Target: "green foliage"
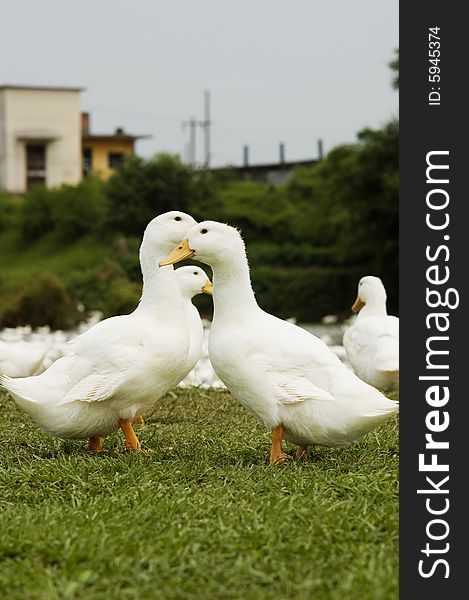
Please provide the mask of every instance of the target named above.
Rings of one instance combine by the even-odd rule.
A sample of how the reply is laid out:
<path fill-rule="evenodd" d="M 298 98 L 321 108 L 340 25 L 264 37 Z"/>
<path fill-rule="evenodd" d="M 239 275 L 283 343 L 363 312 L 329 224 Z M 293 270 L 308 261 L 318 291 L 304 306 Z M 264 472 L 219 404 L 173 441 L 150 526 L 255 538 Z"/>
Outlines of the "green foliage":
<path fill-rule="evenodd" d="M 9 219 L 9 215 L 11 208 L 11 204 L 8 195 L 0 190 L 0 232 L 5 230 L 7 226 Z"/>
<path fill-rule="evenodd" d="M 21 231 L 23 238 L 26 242 L 32 241 L 54 231 L 58 239 L 70 242 L 92 231 L 96 231 L 103 225 L 107 210 L 107 202 L 102 189 L 103 185 L 101 181 L 91 177 L 84 180 L 75 186 L 67 185 L 52 189 L 47 189 L 42 186 L 35 186 L 25 194 L 22 206 Z"/>
<path fill-rule="evenodd" d="M 392 311 L 397 311 L 398 295 L 397 281 L 398 265 L 398 211 L 399 167 L 398 163 L 399 129 L 397 121 L 392 121 L 380 130 L 365 130 L 360 133 L 357 144 L 337 147 L 309 173 L 308 186 L 301 183 L 306 171 L 299 172 L 288 187 L 296 196 L 309 197 L 314 217 L 311 229 L 311 241 L 330 248 L 338 266 L 361 267 L 362 275 L 371 274 L 381 277 L 388 291 L 388 305 Z"/>
<path fill-rule="evenodd" d="M 135 309 L 141 294 L 141 283 L 136 283 L 129 281 L 123 268 L 117 260 L 107 258 L 94 267 L 81 271 L 76 271 L 70 275 L 68 282 L 68 288 L 72 296 L 86 307 L 100 311 L 104 317 L 129 313 Z"/>
<path fill-rule="evenodd" d="M 84 319 L 85 315 L 79 312 L 76 305 L 59 279 L 52 275 L 46 273 L 33 280 L 24 282 L 24 288 L 11 304 L 2 307 L 0 314 L 0 327 L 16 327 L 22 325 L 30 325 L 34 327 L 48 325 L 53 329 L 70 329 Z"/>
<path fill-rule="evenodd" d="M 302 268 L 296 267 L 282 268 L 270 266 L 259 266 L 252 269 L 252 280 L 257 299 L 262 308 L 282 318 L 294 317 L 302 322 L 312 322 L 319 321 L 324 315 L 333 313 L 346 318 L 350 313 L 350 307 L 356 294 L 357 281 L 361 276 L 363 271 L 359 268 L 325 268 L 313 266 Z"/>
<path fill-rule="evenodd" d="M 181 163 L 179 158 L 166 154 L 161 154 L 149 160 L 134 156 L 127 159 L 110 179 L 107 184 L 106 191 L 110 204 L 110 209 L 108 219 L 109 226 L 121 232 L 134 235 L 141 235 L 149 221 L 159 214 L 172 210 L 187 211 L 190 199 L 194 196 L 197 185 L 197 180 L 194 176 L 191 168 Z"/>
<path fill-rule="evenodd" d="M 20 226 L 22 235 L 26 242 L 31 242 L 51 231 L 53 227 L 51 205 L 51 197 L 54 193 L 42 186 L 33 186 L 24 197 L 21 209 L 21 222 Z"/>
<path fill-rule="evenodd" d="M 103 185 L 101 181 L 90 176 L 75 186 L 65 185 L 52 192 L 51 203 L 51 213 L 54 226 L 61 239 L 70 241 L 78 238 L 92 231 L 98 230 L 103 226 L 107 211 L 107 201 L 103 193 Z"/>
<path fill-rule="evenodd" d="M 157 401 L 153 415 L 145 415 L 146 425 L 135 429 L 144 449 L 141 453 L 122 453 L 123 437 L 120 433 L 105 438 L 101 455 L 89 454 L 84 441 L 62 441 L 44 434 L 0 391 L 1 422 L 0 495 L 0 587 L 3 599 L 60 599 L 223 600 L 251 599 L 394 600 L 398 597 L 398 422 L 394 419 L 347 448 L 312 448 L 310 463 L 289 462 L 269 468 L 266 463 L 270 445 L 270 433 L 258 424 L 227 392 L 190 388 L 176 391 Z M 284 450 L 293 455 L 294 446 L 284 443 Z"/>

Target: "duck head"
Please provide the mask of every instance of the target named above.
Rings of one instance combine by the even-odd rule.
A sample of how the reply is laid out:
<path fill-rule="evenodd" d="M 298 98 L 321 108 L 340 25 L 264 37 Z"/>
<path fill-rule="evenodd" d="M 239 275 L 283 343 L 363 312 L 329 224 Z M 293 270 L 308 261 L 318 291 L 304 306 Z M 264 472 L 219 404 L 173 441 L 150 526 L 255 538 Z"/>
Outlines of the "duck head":
<path fill-rule="evenodd" d="M 201 262 L 213 266 L 221 262 L 226 262 L 239 255 L 240 252 L 245 253 L 244 243 L 238 229 L 225 224 L 213 221 L 204 221 L 190 228 L 182 242 L 160 262 L 160 266 L 173 264 L 188 258 L 194 258 Z"/>
<path fill-rule="evenodd" d="M 140 250 L 140 256 L 142 264 L 152 262 L 155 269 L 160 260 L 184 237 L 189 229 L 197 223 L 190 215 L 180 211 L 169 211 L 154 218 L 147 226 L 144 233 Z"/>
<path fill-rule="evenodd" d="M 203 269 L 197 266 L 187 266 L 178 268 L 175 272 L 181 291 L 182 297 L 190 299 L 198 294 L 204 293 L 212 295 L 213 291 L 213 285 Z"/>
<path fill-rule="evenodd" d="M 351 308 L 353 312 L 359 312 L 365 305 L 372 306 L 384 306 L 386 303 L 386 292 L 383 284 L 380 278 L 373 276 L 365 276 L 359 281 L 358 288 L 357 297 Z"/>

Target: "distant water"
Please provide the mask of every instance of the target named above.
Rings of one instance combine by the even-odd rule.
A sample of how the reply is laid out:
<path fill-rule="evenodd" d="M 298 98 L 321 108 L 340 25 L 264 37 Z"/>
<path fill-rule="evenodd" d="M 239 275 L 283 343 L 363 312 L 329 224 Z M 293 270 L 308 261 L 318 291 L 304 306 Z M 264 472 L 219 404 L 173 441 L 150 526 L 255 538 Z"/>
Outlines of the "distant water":
<path fill-rule="evenodd" d="M 341 346 L 343 345 L 343 334 L 347 327 L 345 324 L 337 323 L 332 324 L 316 323 L 300 323 L 299 325 L 311 333 L 324 340 L 328 345 Z"/>

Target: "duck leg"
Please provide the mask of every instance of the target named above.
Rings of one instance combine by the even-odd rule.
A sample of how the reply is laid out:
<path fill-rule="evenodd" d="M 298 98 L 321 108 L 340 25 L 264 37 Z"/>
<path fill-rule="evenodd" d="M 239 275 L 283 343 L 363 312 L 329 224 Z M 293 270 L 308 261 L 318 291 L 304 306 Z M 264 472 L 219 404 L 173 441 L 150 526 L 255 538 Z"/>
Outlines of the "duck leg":
<path fill-rule="evenodd" d="M 282 451 L 282 441 L 284 433 L 284 428 L 281 424 L 272 430 L 272 445 L 271 449 L 269 465 L 279 464 L 290 458 L 289 456 Z"/>
<path fill-rule="evenodd" d="M 127 419 L 119 419 L 119 425 L 125 437 L 125 449 L 134 450 L 140 450 L 141 445 L 133 429 L 132 425 L 131 420 Z"/>
<path fill-rule="evenodd" d="M 145 421 L 144 420 L 143 415 L 139 414 L 141 415 L 137 415 L 133 420 L 133 424 L 136 425 L 145 425 Z"/>
<path fill-rule="evenodd" d="M 100 436 L 96 436 L 94 437 L 90 437 L 89 439 L 88 446 L 88 450 L 91 451 L 98 453 L 102 450 L 102 437 Z"/>
<path fill-rule="evenodd" d="M 308 444 L 303 446 L 299 446 L 296 451 L 295 459 L 299 461 L 305 461 L 309 460 Z"/>

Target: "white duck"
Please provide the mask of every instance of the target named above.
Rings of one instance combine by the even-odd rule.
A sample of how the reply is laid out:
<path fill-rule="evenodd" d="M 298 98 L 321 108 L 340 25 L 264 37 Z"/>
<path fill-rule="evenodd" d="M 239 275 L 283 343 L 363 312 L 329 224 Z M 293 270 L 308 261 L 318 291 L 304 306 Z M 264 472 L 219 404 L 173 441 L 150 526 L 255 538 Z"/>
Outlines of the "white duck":
<path fill-rule="evenodd" d="M 153 219 L 146 228 L 140 249 L 140 260 L 143 276 L 143 291 L 138 307 L 129 315 L 112 317 L 100 322 L 70 342 L 67 353 L 42 374 L 34 377 L 15 379 L 0 376 L 0 384 L 9 391 L 19 406 L 46 432 L 57 437 L 78 439 L 89 438 L 89 449 L 99 451 L 102 446 L 102 437 L 121 428 L 125 436 L 125 448 L 139 450 L 140 444 L 132 428 L 132 420 L 150 407 L 166 392 L 177 385 L 186 373 L 190 340 L 183 302 L 177 278 L 172 267 L 158 268 L 158 263 L 195 222 L 188 214 L 172 210 Z"/>
<path fill-rule="evenodd" d="M 182 295 L 185 313 L 189 329 L 190 345 L 184 377 L 186 377 L 195 366 L 201 355 L 203 339 L 203 324 L 199 312 L 192 302 L 192 298 L 197 294 L 204 293 L 212 295 L 213 291 L 213 285 L 202 268 L 195 266 L 187 266 L 179 268 L 175 271 Z"/>
<path fill-rule="evenodd" d="M 44 371 L 43 362 L 49 350 L 49 346 L 47 345 L 23 341 L 17 341 L 9 343 L 0 340 L 0 374 L 12 377 L 25 377 L 38 374 Z"/>
<path fill-rule="evenodd" d="M 206 274 L 200 267 L 193 266 L 179 267 L 176 271 L 175 271 L 182 297 L 184 310 L 189 331 L 189 335 L 190 341 L 186 364 L 184 368 L 184 374 L 182 379 L 186 378 L 195 366 L 201 355 L 203 339 L 203 327 L 201 318 L 197 309 L 192 303 L 192 298 L 196 295 L 203 293 L 212 295 L 213 286 Z M 134 425 L 141 425 L 145 424 L 143 415 L 139 414 L 133 421 Z"/>
<path fill-rule="evenodd" d="M 251 287 L 248 262 L 243 241 L 238 231 L 232 227 L 214 221 L 205 221 L 191 228 L 186 237 L 159 265 L 167 265 L 192 257 L 211 266 L 213 271 L 214 297 L 214 314 L 209 343 L 210 359 L 217 374 L 240 403 L 273 432 L 270 464 L 284 461 L 287 457 L 282 451 L 281 444 L 283 437 L 298 446 L 297 458 L 307 458 L 308 445 L 344 446 L 373 429 L 398 411 L 398 404 L 389 400 L 377 390 L 362 381 L 338 359 L 321 340 L 299 327 L 268 314 L 258 306 Z"/>
<path fill-rule="evenodd" d="M 352 326 L 346 330 L 343 340 L 348 359 L 358 376 L 371 385 L 383 390 L 398 390 L 399 384 L 399 318 L 387 315 L 386 306 L 386 291 L 380 278 L 372 276 L 366 276 L 361 279 L 358 285 L 358 292 L 356 300 L 352 307 L 353 312 L 359 312 Z"/>

